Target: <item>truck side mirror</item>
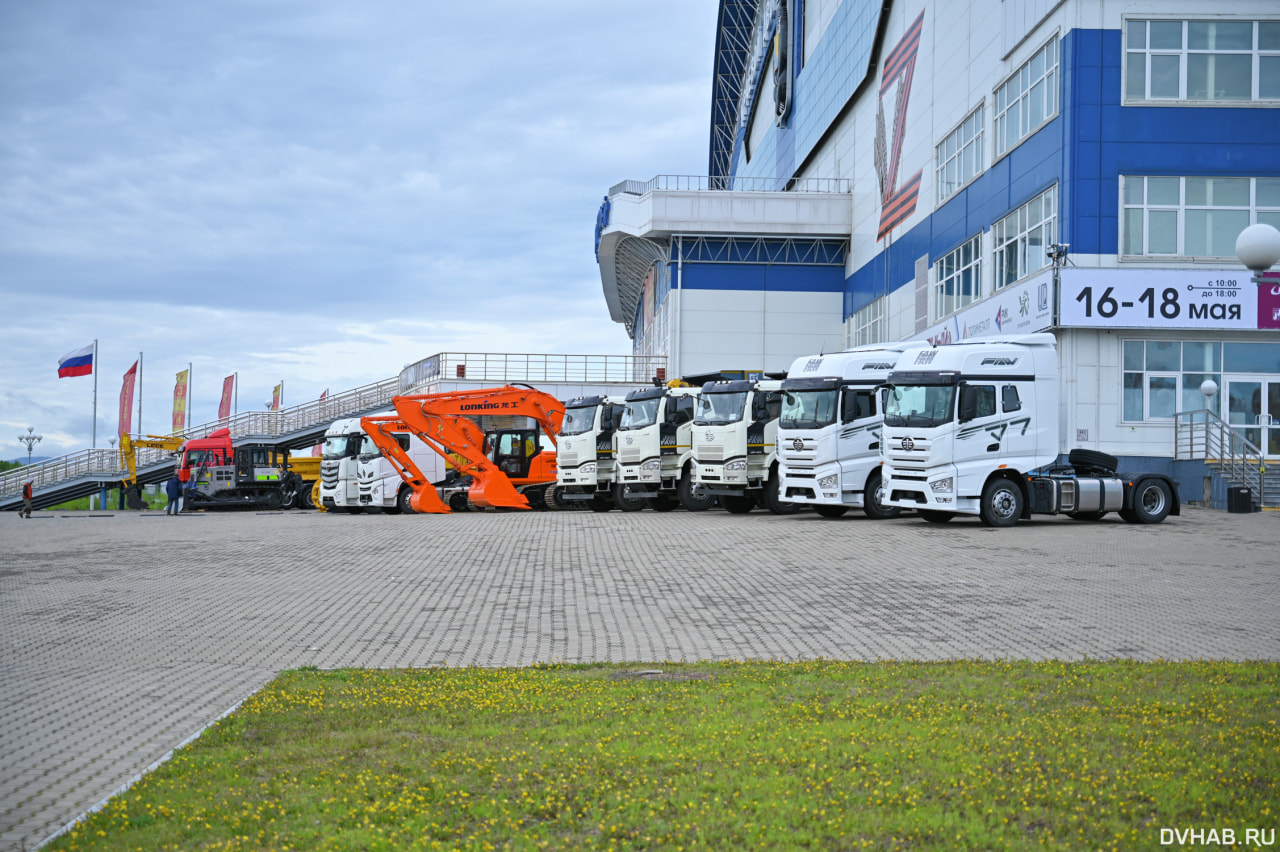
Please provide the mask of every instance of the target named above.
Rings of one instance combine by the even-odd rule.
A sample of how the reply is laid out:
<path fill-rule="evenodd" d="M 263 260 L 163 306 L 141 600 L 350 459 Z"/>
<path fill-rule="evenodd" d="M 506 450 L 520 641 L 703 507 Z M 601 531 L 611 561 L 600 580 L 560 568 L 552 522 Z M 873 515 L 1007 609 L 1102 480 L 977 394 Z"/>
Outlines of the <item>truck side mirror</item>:
<path fill-rule="evenodd" d="M 846 389 L 841 392 L 841 423 L 849 423 L 853 421 L 857 418 L 857 399 L 854 391 Z"/>
<path fill-rule="evenodd" d="M 974 419 L 976 415 L 977 399 L 977 395 L 972 387 L 962 385 L 959 390 L 958 421 L 962 423 Z"/>

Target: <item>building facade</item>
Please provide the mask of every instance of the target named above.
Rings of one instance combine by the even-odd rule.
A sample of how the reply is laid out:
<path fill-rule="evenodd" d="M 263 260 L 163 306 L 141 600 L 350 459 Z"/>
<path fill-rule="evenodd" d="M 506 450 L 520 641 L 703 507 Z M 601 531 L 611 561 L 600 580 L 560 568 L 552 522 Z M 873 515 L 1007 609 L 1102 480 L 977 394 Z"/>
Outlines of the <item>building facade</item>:
<path fill-rule="evenodd" d="M 1280 284 L 1257 286 L 1234 255 L 1235 238 L 1249 224 L 1280 225 L 1280 7 L 1269 0 L 947 0 L 722 0 L 715 52 L 708 179 L 619 184 L 606 199 L 596 227 L 602 282 L 613 319 L 628 324 L 638 353 L 666 355 L 677 374 L 739 368 L 784 369 L 792 357 L 864 343 L 919 339 L 942 343 L 983 335 L 1051 331 L 1059 338 L 1063 441 L 1123 457 L 1174 458 L 1175 414 L 1207 408 L 1273 459 L 1280 459 Z"/>

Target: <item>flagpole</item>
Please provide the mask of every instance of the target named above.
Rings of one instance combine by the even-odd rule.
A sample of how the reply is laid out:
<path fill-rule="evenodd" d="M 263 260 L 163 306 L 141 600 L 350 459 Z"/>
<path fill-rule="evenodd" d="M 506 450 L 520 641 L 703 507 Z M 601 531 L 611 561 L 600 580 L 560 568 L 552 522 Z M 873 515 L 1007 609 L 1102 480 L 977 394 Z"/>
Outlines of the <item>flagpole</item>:
<path fill-rule="evenodd" d="M 93 401 L 93 420 L 91 428 L 91 448 L 96 448 L 96 412 L 97 394 L 98 374 L 100 365 L 98 357 L 98 339 L 94 339 L 94 344 L 93 367 L 94 382 Z"/>

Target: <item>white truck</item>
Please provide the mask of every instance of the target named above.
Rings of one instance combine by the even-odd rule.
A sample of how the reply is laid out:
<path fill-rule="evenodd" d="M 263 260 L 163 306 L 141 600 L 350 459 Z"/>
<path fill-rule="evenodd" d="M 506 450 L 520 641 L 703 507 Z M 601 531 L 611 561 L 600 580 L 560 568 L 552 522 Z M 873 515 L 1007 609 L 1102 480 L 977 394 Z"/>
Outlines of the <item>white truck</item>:
<path fill-rule="evenodd" d="M 795 504 L 810 506 L 822 517 L 839 518 L 851 508 L 861 508 L 868 517 L 879 519 L 896 517 L 902 509 L 886 505 L 881 473 L 882 386 L 907 346 L 923 344 L 892 344 L 858 347 L 840 352 L 797 358 L 782 384 L 782 406 L 777 437 L 781 498 Z"/>
<path fill-rule="evenodd" d="M 357 461 L 357 498 L 360 509 L 379 509 L 388 514 L 413 513 L 410 502 L 413 492 L 411 487 L 405 482 L 397 469 L 381 452 L 372 439 L 365 435 Z M 410 432 L 392 432 L 392 436 L 418 467 L 430 482 L 441 485 L 446 473 L 446 465 L 443 458 Z"/>
<path fill-rule="evenodd" d="M 890 505 L 914 509 L 927 521 L 942 524 L 958 514 L 978 515 L 987 526 L 1008 527 L 1033 513 L 1064 514 L 1079 520 L 1097 520 L 1113 510 L 1129 523 L 1159 523 L 1171 514 L 1181 514 L 1175 482 L 1165 475 L 1149 473 L 1117 473 L 1115 457 L 1083 448 L 1070 450 L 1067 465 L 1060 465 L 1058 369 L 1055 339 L 1050 333 L 1003 338 L 989 338 L 907 351 L 888 377 L 882 444 L 884 486 Z"/>
<path fill-rule="evenodd" d="M 333 422 L 325 432 L 322 448 L 320 497 L 322 504 L 328 509 L 356 513 L 360 511 L 358 498 L 357 467 L 362 444 L 366 436 L 358 418 L 342 418 Z"/>
<path fill-rule="evenodd" d="M 621 417 L 626 401 L 623 397 L 587 396 L 573 399 L 567 403 L 557 449 L 557 487 L 554 500 L 568 504 L 587 502 L 593 510 L 603 512 L 612 508 L 612 490 L 615 473 L 613 436 Z"/>
<path fill-rule="evenodd" d="M 706 510 L 714 504 L 715 498 L 695 482 L 692 468 L 691 435 L 696 404 L 700 389 L 695 387 L 656 387 L 632 391 L 625 396 L 625 406 L 613 439 L 616 474 L 612 495 L 614 505 L 625 511 L 638 511 L 647 505 L 657 511 L 669 511 L 680 505 L 691 511 Z"/>
<path fill-rule="evenodd" d="M 729 513 L 743 514 L 760 504 L 775 514 L 791 513 L 799 508 L 781 499 L 776 440 L 783 382 L 775 380 L 731 380 L 709 382 L 701 387 L 691 433 L 691 446 L 695 483 L 718 500 Z"/>

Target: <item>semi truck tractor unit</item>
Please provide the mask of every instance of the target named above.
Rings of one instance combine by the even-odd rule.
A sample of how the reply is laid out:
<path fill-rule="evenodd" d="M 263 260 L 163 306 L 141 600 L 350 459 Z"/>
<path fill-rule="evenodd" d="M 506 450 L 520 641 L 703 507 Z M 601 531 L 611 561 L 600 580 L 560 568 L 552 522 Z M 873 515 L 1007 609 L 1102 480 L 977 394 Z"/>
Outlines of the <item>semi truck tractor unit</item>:
<path fill-rule="evenodd" d="M 320 495 L 321 505 L 328 509 L 352 513 L 360 512 L 358 477 L 358 459 L 368 438 L 360 424 L 360 418 L 345 418 L 334 421 L 326 431 L 322 447 L 320 474 Z"/>
<path fill-rule="evenodd" d="M 183 444 L 176 465 L 176 471 L 184 486 L 184 511 L 196 509 L 239 509 L 256 508 L 279 509 L 309 506 L 309 499 L 318 465 L 308 465 L 309 459 L 297 459 L 299 466 L 308 466 L 306 471 L 294 470 L 288 450 L 264 443 L 246 443 L 233 447 L 229 430 L 219 429 L 202 439 L 190 439 Z M 303 477 L 308 471 L 312 480 Z"/>
<path fill-rule="evenodd" d="M 394 514 L 412 511 L 410 504 L 413 490 L 403 479 L 397 467 L 390 462 L 370 437 L 362 432 L 364 439 L 357 457 L 356 477 L 358 508 L 365 510 L 380 510 L 385 513 Z M 408 456 L 412 458 L 427 479 L 439 490 L 445 475 L 445 462 L 440 456 L 410 432 L 392 432 L 391 437 Z"/>
<path fill-rule="evenodd" d="M 882 445 L 884 484 L 890 505 L 916 509 L 927 522 L 947 522 L 958 514 L 977 515 L 990 527 L 1010 526 L 1033 513 L 1064 514 L 1079 520 L 1097 520 L 1114 511 L 1130 523 L 1158 523 L 1181 510 L 1174 480 L 1159 473 L 1118 473 L 1116 458 L 1087 448 L 1070 450 L 1066 465 L 1060 465 L 1058 369 L 1054 336 L 1046 333 L 1001 339 L 978 340 L 905 352 L 888 378 Z"/>
<path fill-rule="evenodd" d="M 612 491 L 613 504 L 624 511 L 636 511 L 648 506 L 657 511 L 668 511 L 681 505 L 692 511 L 706 510 L 714 504 L 715 498 L 696 482 L 692 463 L 691 440 L 696 404 L 700 389 L 693 387 L 657 387 L 632 391 L 626 395 L 624 409 L 614 436 L 614 453 L 617 475 Z"/>
<path fill-rule="evenodd" d="M 625 399 L 620 397 L 590 396 L 573 399 L 567 403 L 557 449 L 557 482 L 556 499 L 570 505 L 587 502 L 596 511 L 606 511 L 612 507 L 612 490 L 615 476 L 614 445 L 613 437 L 625 406 Z"/>
<path fill-rule="evenodd" d="M 883 392 L 880 388 L 904 351 L 904 346 L 864 346 L 836 353 L 798 358 L 782 383 L 782 402 L 777 441 L 782 500 L 813 508 L 820 516 L 832 518 L 844 515 L 851 508 L 860 508 L 867 516 L 877 519 L 896 517 L 902 509 L 887 504 L 881 476 L 881 445 L 883 421 Z"/>
<path fill-rule="evenodd" d="M 777 515 L 794 511 L 797 507 L 781 499 L 776 445 L 782 382 L 774 380 L 711 381 L 701 387 L 691 431 L 691 447 L 695 483 L 706 493 L 716 498 L 727 511 L 739 514 L 748 512 L 758 503 Z"/>

